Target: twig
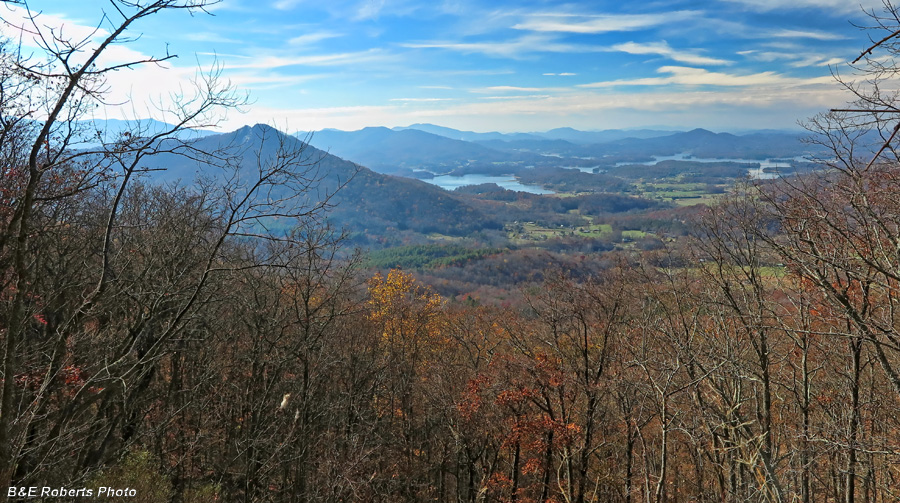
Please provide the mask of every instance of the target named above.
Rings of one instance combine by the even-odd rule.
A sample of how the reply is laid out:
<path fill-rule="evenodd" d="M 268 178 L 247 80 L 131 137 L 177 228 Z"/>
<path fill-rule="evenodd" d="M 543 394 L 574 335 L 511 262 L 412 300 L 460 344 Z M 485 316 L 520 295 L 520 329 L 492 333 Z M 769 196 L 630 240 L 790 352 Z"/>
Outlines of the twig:
<path fill-rule="evenodd" d="M 873 157 L 871 161 L 866 166 L 865 170 L 868 170 L 875 162 L 882 152 L 888 148 L 893 140 L 900 131 L 900 122 L 893 128 L 892 134 L 884 143 L 878 151 Z"/>
<path fill-rule="evenodd" d="M 860 61 L 861 59 L 870 54 L 878 47 L 892 38 L 894 38 L 900 35 L 900 30 L 897 30 L 877 42 L 864 51 L 855 59 L 851 62 L 854 64 Z"/>

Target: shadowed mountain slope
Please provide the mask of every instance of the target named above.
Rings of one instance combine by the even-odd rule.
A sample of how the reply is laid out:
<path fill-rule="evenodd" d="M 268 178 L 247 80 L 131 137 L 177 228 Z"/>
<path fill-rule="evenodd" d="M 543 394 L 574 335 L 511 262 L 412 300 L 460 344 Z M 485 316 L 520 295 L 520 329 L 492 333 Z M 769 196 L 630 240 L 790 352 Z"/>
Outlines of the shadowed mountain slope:
<path fill-rule="evenodd" d="M 171 153 L 157 155 L 144 162 L 141 167 L 153 170 L 149 177 L 156 182 L 191 184 L 204 180 L 223 183 L 230 175 L 251 178 L 256 174 L 258 163 L 266 164 L 288 153 L 299 153 L 300 168 L 312 182 L 308 197 L 311 202 L 334 194 L 329 201 L 333 206 L 328 216 L 329 221 L 355 235 L 400 237 L 396 232 L 418 234 L 437 233 L 454 236 L 468 235 L 483 229 L 499 229 L 502 225 L 464 202 L 457 196 L 435 186 L 416 180 L 380 174 L 320 150 L 269 126 L 256 125 L 231 132 L 197 139 Z M 219 152 L 217 158 L 229 156 L 236 171 L 215 167 L 208 157 L 197 152 Z M 275 188 L 267 197 L 285 197 Z"/>

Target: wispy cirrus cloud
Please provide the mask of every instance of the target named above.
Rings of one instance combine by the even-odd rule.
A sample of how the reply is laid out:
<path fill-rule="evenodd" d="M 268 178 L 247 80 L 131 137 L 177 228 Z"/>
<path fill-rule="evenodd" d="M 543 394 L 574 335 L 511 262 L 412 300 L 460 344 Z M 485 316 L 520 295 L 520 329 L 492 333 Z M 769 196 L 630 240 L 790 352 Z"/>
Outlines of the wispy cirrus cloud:
<path fill-rule="evenodd" d="M 282 75 L 275 73 L 243 73 L 229 72 L 228 78 L 231 83 L 237 86 L 255 89 L 264 88 L 269 89 L 277 87 L 293 86 L 306 83 L 313 80 L 324 79 L 335 76 L 331 74 Z"/>
<path fill-rule="evenodd" d="M 828 58 L 827 56 L 817 55 L 809 55 L 811 56 L 790 63 L 790 66 L 795 68 L 810 67 L 823 67 L 840 65 L 849 62 L 843 58 Z"/>
<path fill-rule="evenodd" d="M 610 49 L 614 51 L 618 51 L 638 55 L 659 55 L 679 62 L 696 65 L 731 65 L 733 61 L 705 56 L 694 50 L 680 50 L 672 48 L 666 41 L 652 43 L 644 43 L 628 42 L 614 45 Z"/>
<path fill-rule="evenodd" d="M 548 99 L 553 97 L 550 95 L 533 95 L 525 95 L 503 96 L 491 96 L 479 97 L 479 99 L 484 100 L 512 100 L 535 99 Z"/>
<path fill-rule="evenodd" d="M 556 32 L 586 34 L 594 34 L 614 32 L 636 31 L 675 22 L 683 21 L 700 16 L 701 12 L 697 11 L 684 10 L 679 11 L 644 14 L 609 14 L 585 15 L 562 13 L 541 13 L 528 15 L 525 20 L 512 26 L 513 29 L 542 32 Z"/>
<path fill-rule="evenodd" d="M 783 61 L 789 66 L 793 68 L 816 67 L 822 67 L 838 65 L 847 63 L 847 59 L 819 53 L 806 52 L 800 49 L 788 52 L 773 50 L 753 50 L 741 51 L 736 54 L 738 54 L 752 60 L 765 63 L 772 63 Z"/>
<path fill-rule="evenodd" d="M 312 0 L 276 0 L 270 4 L 272 8 L 282 11 L 294 11 L 301 7 L 303 11 L 323 10 L 329 13 L 337 22 L 349 20 L 353 22 L 375 20 L 382 16 L 404 16 L 416 12 L 421 7 L 419 3 L 409 0 L 331 0 L 327 2 L 319 2 Z"/>
<path fill-rule="evenodd" d="M 385 6 L 385 0 L 365 0 L 357 7 L 357 11 L 355 15 L 355 19 L 360 20 L 377 18 Z"/>
<path fill-rule="evenodd" d="M 829 76 L 804 79 L 785 76 L 771 71 L 748 74 L 733 74 L 718 72 L 713 72 L 699 68 L 672 66 L 659 67 L 657 72 L 669 76 L 632 79 L 623 79 L 582 84 L 577 87 L 584 88 L 609 88 L 631 86 L 664 86 L 671 85 L 733 87 L 786 86 L 815 85 L 833 83 L 833 79 Z"/>
<path fill-rule="evenodd" d="M 774 27 L 750 23 L 741 16 L 735 16 L 734 19 L 718 19 L 708 18 L 703 21 L 703 27 L 710 33 L 714 33 L 722 42 L 726 43 L 730 40 L 744 39 L 749 40 L 792 40 L 801 42 L 805 39 L 820 42 L 836 42 L 852 39 L 846 33 L 822 30 L 811 26 L 803 26 L 802 23 L 797 23 L 792 26 L 780 27 Z"/>
<path fill-rule="evenodd" d="M 700 90 L 676 91 L 663 88 L 650 93 L 611 92 L 586 89 L 561 95 L 540 94 L 484 96 L 470 102 L 459 101 L 447 106 L 433 106 L 429 103 L 402 105 L 306 108 L 254 108 L 247 116 L 241 117 L 242 123 L 270 120 L 273 115 L 284 118 L 296 129 L 316 130 L 328 127 L 353 130 L 366 126 L 400 126 L 426 121 L 464 129 L 509 131 L 546 130 L 549 124 L 588 127 L 595 123 L 598 114 L 610 118 L 621 128 L 668 122 L 684 125 L 684 113 L 690 113 L 702 118 L 691 122 L 691 126 L 733 128 L 735 113 L 747 120 L 744 124 L 756 127 L 770 127 L 774 123 L 793 124 L 797 117 L 797 103 L 804 104 L 803 112 L 812 112 L 842 99 L 841 90 L 812 86 L 808 88 L 778 88 L 774 89 L 734 88 L 718 92 Z"/>
<path fill-rule="evenodd" d="M 289 10 L 293 9 L 302 4 L 306 0 L 278 0 L 272 4 L 272 7 L 278 10 Z"/>
<path fill-rule="evenodd" d="M 806 8 L 812 8 L 835 13 L 861 12 L 861 9 L 881 9 L 884 5 L 882 0 L 721 0 L 721 1 L 741 4 L 749 8 L 761 11 L 782 10 Z"/>
<path fill-rule="evenodd" d="M 840 34 L 826 32 L 817 30 L 807 29 L 800 30 L 796 29 L 784 29 L 780 30 L 775 30 L 765 33 L 766 37 L 785 38 L 805 38 L 822 41 L 831 41 L 846 40 L 850 38 Z"/>
<path fill-rule="evenodd" d="M 287 43 L 292 46 L 302 46 L 311 45 L 325 40 L 342 37 L 345 34 L 331 31 L 314 31 L 316 32 L 307 33 L 289 39 Z"/>
<path fill-rule="evenodd" d="M 505 86 L 492 86 L 474 90 L 471 92 L 482 93 L 507 92 L 542 92 L 558 88 L 529 87 L 509 86 L 503 85 Z"/>
<path fill-rule="evenodd" d="M 520 58 L 529 54 L 540 53 L 574 53 L 595 52 L 601 49 L 597 47 L 559 42 L 555 37 L 539 34 L 532 34 L 505 41 L 489 41 L 471 42 L 449 41 L 434 41 L 406 43 L 400 45 L 406 48 L 429 49 L 443 49 L 467 53 L 478 53 L 493 57 L 506 58 Z"/>
<path fill-rule="evenodd" d="M 796 117 L 791 116 L 792 106 L 799 101 L 814 109 L 840 98 L 839 91 L 824 92 L 820 89 L 788 89 L 759 92 L 755 90 L 740 89 L 717 93 L 699 91 L 683 92 L 664 92 L 644 94 L 622 93 L 597 93 L 586 91 L 559 96 L 535 95 L 485 97 L 481 100 L 446 107 L 412 108 L 405 110 L 398 107 L 367 111 L 374 115 L 362 118 L 366 123 L 396 125 L 420 122 L 424 119 L 437 120 L 443 124 L 456 124 L 457 128 L 479 123 L 484 130 L 546 130 L 548 122 L 566 124 L 592 124 L 597 112 L 614 117 L 619 125 L 636 126 L 645 125 L 651 120 L 678 120 L 686 111 L 699 112 L 709 119 L 701 123 L 707 126 L 734 127 L 733 118 L 727 111 L 760 114 L 755 119 L 760 127 L 771 123 L 774 115 L 779 114 L 779 120 L 790 122 Z M 314 112 L 296 110 L 293 115 L 301 122 L 316 114 L 331 127 L 338 127 L 345 118 L 345 110 L 318 109 Z M 511 129 L 511 122 L 517 125 Z"/>
<path fill-rule="evenodd" d="M 392 98 L 388 100 L 391 102 L 398 102 L 421 103 L 438 102 L 449 101 L 453 101 L 453 98 Z"/>
<path fill-rule="evenodd" d="M 328 66 L 357 65 L 363 63 L 381 63 L 392 60 L 394 56 L 381 49 L 371 49 L 363 51 L 299 56 L 291 56 L 271 55 L 254 58 L 247 63 L 229 65 L 229 69 L 268 69 L 295 66 Z"/>

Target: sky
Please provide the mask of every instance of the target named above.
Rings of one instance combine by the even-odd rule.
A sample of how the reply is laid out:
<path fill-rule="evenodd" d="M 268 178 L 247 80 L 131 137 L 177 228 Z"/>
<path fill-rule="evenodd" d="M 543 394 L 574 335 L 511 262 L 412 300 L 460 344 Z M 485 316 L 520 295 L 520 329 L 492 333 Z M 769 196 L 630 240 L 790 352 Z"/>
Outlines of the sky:
<path fill-rule="evenodd" d="M 213 67 L 251 102 L 240 110 L 223 113 L 220 128 L 228 131 L 246 124 L 267 123 L 288 131 L 311 131 L 327 128 L 354 130 L 370 126 L 403 126 L 425 122 L 469 131 L 543 131 L 560 126 L 588 130 L 658 127 L 687 130 L 698 126 L 717 131 L 797 128 L 798 122 L 848 100 L 832 74 L 852 75 L 846 63 L 860 54 L 874 34 L 859 27 L 871 24 L 863 9 L 881 8 L 881 0 L 651 0 L 636 1 L 376 0 L 221 0 L 201 12 L 175 11 L 158 13 L 133 24 L 128 43 L 112 47 L 100 63 L 115 64 L 169 54 L 178 55 L 162 64 L 120 70 L 110 75 L 108 105 L 97 113 L 110 118 L 159 116 L 153 106 L 168 103 L 173 92 L 190 93 L 190 80 Z M 41 30 L 74 39 L 101 40 L 121 18 L 109 0 L 28 0 Z M 25 8 L 4 3 L 0 8 L 3 34 L 39 55 L 36 42 L 16 28 L 24 23 Z"/>

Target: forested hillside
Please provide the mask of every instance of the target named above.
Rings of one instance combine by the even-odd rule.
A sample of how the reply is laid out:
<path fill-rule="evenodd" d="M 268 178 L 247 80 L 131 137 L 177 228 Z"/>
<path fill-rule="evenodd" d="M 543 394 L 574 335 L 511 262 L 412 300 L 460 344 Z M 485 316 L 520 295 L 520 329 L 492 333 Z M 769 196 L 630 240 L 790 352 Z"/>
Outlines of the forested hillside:
<path fill-rule="evenodd" d="M 367 168 L 339 158 L 306 144 L 267 125 L 255 125 L 224 134 L 212 135 L 196 140 L 166 140 L 159 144 L 160 154 L 141 159 L 139 169 L 146 170 L 149 183 L 179 183 L 187 186 L 205 180 L 225 185 L 231 177 L 259 176 L 260 165 L 290 161 L 303 169 L 304 196 L 311 204 L 323 204 L 329 211 L 321 216 L 334 227 L 344 229 L 354 237 L 354 243 L 376 247 L 399 243 L 405 235 L 410 239 L 418 235 L 433 233 L 454 236 L 470 235 L 481 230 L 501 229 L 502 224 L 446 191 L 420 181 L 376 173 Z M 268 200 L 293 197 L 296 187 L 274 185 L 259 196 Z M 268 230 L 275 232 L 288 230 L 292 224 L 287 220 L 275 218 L 266 223 Z M 228 167 L 223 169 L 220 159 L 228 159 Z"/>
<path fill-rule="evenodd" d="M 199 93 L 153 130 L 123 130 L 91 149 L 79 140 L 96 132 L 82 120 L 104 95 L 105 75 L 122 65 L 102 67 L 100 57 L 130 25 L 159 12 L 206 5 L 172 0 L 144 4 L 114 0 L 122 17 L 80 67 L 66 58 L 85 48 L 74 43 L 45 46 L 44 61 L 0 44 L 0 379 L 0 480 L 8 501 L 25 500 L 30 488 L 70 491 L 127 490 L 135 503 L 278 502 L 742 502 L 897 501 L 900 451 L 900 159 L 897 155 L 894 94 L 860 86 L 850 111 L 825 113 L 809 124 L 831 148 L 831 157 L 807 173 L 730 184 L 702 203 L 678 208 L 675 201 L 636 196 L 669 189 L 653 178 L 691 175 L 668 164 L 643 174 L 578 172 L 579 191 L 545 197 L 482 185 L 451 193 L 418 181 L 377 174 L 261 125 L 199 138 L 181 130 L 213 127 L 215 114 L 244 102 L 212 72 Z M 336 223 L 390 243 L 436 233 L 428 244 L 412 243 L 364 255 Z M 891 35 L 869 49 L 879 64 L 900 50 Z M 549 185 L 573 183 L 550 168 L 528 171 Z M 86 501 L 86 495 L 67 493 L 34 501 Z M 502 246 L 493 246 L 489 231 L 505 234 Z M 724 163 L 710 177 L 739 169 Z"/>

